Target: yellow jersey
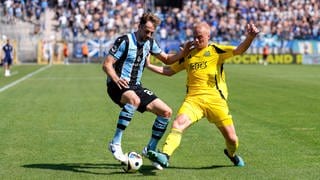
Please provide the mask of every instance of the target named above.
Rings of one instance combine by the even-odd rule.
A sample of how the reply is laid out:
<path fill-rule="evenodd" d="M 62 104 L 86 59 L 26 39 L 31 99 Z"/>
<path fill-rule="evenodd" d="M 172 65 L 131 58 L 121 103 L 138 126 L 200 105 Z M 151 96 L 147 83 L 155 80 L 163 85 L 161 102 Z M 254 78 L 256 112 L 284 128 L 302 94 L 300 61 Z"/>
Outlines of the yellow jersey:
<path fill-rule="evenodd" d="M 224 61 L 228 58 L 232 57 L 233 55 L 234 46 L 224 45 L 210 44 L 209 46 L 200 50 L 196 49 L 192 50 L 189 54 L 179 61 L 170 66 L 173 71 L 178 72 L 185 69 L 187 73 L 187 91 L 188 95 L 218 95 L 227 100 L 228 93 L 225 79 L 225 75 L 223 67 Z"/>

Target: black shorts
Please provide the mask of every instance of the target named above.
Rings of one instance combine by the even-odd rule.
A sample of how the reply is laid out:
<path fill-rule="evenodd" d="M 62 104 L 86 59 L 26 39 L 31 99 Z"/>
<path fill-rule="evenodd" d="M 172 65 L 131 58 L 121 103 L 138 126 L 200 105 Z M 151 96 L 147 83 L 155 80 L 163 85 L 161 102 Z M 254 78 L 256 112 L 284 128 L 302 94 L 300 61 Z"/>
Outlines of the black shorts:
<path fill-rule="evenodd" d="M 268 55 L 267 54 L 263 54 L 263 60 L 266 60 Z"/>
<path fill-rule="evenodd" d="M 3 64 L 6 64 L 11 65 L 12 63 L 12 59 L 10 58 L 4 58 L 3 60 Z"/>
<path fill-rule="evenodd" d="M 146 106 L 158 97 L 150 90 L 139 85 L 130 86 L 129 88 L 123 89 L 122 90 L 112 81 L 108 83 L 107 84 L 107 91 L 110 98 L 117 104 L 121 107 L 122 107 L 125 105 L 120 102 L 122 94 L 127 91 L 130 90 L 134 91 L 140 99 L 140 104 L 137 109 L 138 111 L 142 113 L 145 111 L 146 111 Z"/>

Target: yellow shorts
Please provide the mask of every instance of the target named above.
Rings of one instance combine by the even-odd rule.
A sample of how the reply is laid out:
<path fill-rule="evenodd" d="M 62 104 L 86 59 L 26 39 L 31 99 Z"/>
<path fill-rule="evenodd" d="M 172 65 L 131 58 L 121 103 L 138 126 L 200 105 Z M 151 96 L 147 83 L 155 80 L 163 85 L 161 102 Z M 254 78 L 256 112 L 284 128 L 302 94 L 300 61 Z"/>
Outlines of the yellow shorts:
<path fill-rule="evenodd" d="M 232 117 L 229 113 L 229 109 L 226 100 L 225 100 L 219 96 L 205 95 L 198 95 L 192 96 L 188 95 L 185 99 L 183 103 L 178 112 L 178 116 L 180 114 L 184 114 L 188 116 L 192 122 L 193 123 L 198 122 L 201 118 L 205 117 L 207 118 L 209 122 L 213 123 L 218 127 L 233 125 L 233 122 Z"/>

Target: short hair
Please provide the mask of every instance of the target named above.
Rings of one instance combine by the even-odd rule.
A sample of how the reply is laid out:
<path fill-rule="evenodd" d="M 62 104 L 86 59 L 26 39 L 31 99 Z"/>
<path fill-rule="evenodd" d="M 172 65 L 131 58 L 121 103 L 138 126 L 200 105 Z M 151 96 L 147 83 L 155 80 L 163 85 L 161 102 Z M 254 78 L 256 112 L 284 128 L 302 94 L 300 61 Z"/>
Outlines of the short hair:
<path fill-rule="evenodd" d="M 149 20 L 156 28 L 161 22 L 160 18 L 153 14 L 149 12 L 145 13 L 144 13 L 140 19 L 140 21 L 139 25 L 145 25 Z"/>
<path fill-rule="evenodd" d="M 208 23 L 204 22 L 198 22 L 200 23 L 196 23 L 194 26 L 194 30 L 197 29 L 202 29 L 202 30 L 210 35 L 210 27 Z"/>

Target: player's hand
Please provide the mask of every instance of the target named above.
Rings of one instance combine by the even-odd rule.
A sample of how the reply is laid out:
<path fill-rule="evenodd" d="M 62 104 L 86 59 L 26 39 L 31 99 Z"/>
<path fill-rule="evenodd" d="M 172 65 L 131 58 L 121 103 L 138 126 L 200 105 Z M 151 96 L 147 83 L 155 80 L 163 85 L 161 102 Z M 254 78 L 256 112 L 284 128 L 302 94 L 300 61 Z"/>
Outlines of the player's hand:
<path fill-rule="evenodd" d="M 182 47 L 181 45 L 180 49 L 183 53 L 184 57 L 185 56 L 193 49 L 194 49 L 194 42 L 192 41 L 187 41 L 186 43 L 182 44 Z"/>
<path fill-rule="evenodd" d="M 260 31 L 254 24 L 247 24 L 246 29 L 247 32 L 249 36 L 255 37 Z"/>
<path fill-rule="evenodd" d="M 122 78 L 119 79 L 115 82 L 120 89 L 127 88 L 129 88 L 128 81 L 124 79 L 120 79 Z"/>

